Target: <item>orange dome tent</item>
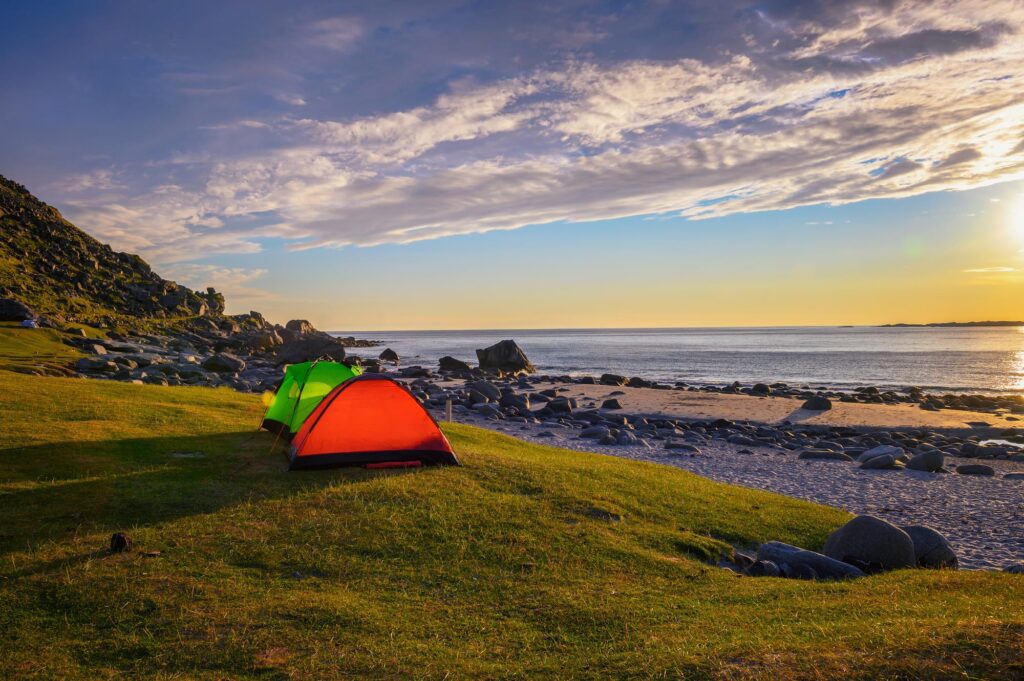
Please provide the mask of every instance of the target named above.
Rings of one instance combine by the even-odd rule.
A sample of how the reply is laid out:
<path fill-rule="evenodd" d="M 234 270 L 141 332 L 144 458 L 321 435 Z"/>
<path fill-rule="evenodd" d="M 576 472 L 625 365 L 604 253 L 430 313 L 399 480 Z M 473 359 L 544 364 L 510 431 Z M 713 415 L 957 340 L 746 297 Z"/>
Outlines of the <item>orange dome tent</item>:
<path fill-rule="evenodd" d="M 418 401 L 400 384 L 389 378 L 375 374 L 365 374 L 351 379 L 332 390 L 309 416 L 295 435 L 289 453 L 291 469 L 359 465 L 378 467 L 385 465 L 459 464 L 450 444 L 434 420 Z"/>

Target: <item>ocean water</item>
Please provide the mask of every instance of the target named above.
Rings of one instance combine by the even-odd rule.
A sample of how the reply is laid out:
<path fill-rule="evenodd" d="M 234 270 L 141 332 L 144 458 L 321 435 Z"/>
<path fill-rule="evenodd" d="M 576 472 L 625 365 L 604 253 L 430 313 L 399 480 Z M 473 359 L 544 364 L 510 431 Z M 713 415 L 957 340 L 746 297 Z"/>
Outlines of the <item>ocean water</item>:
<path fill-rule="evenodd" d="M 475 350 L 509 337 L 517 342 L 541 373 L 564 375 L 596 375 L 609 372 L 661 381 L 706 384 L 784 382 L 793 385 L 829 386 L 844 389 L 868 385 L 891 389 L 918 386 L 929 390 L 990 393 L 1024 393 L 1024 327 L 957 328 L 784 327 L 774 328 L 605 329 L 579 330 L 393 331 L 337 332 L 377 340 L 398 352 L 405 364 L 433 365 L 440 356 L 449 355 L 476 364 Z M 354 349 L 353 354 L 367 356 L 378 351 Z"/>

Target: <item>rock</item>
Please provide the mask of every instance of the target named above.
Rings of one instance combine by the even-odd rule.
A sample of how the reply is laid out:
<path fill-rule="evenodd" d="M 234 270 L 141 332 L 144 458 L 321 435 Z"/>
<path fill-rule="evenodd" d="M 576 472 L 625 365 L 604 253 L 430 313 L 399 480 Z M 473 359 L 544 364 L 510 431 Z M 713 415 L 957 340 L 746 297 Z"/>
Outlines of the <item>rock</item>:
<path fill-rule="evenodd" d="M 203 368 L 218 373 L 238 373 L 245 370 L 246 362 L 237 356 L 227 353 L 217 353 L 202 363 Z"/>
<path fill-rule="evenodd" d="M 914 525 L 901 527 L 911 538 L 918 566 L 924 568 L 943 569 L 958 569 L 958 560 L 956 554 L 949 542 L 937 531 L 926 526 Z"/>
<path fill-rule="evenodd" d="M 1007 473 L 1002 476 L 1004 480 L 1024 480 L 1024 473 Z"/>
<path fill-rule="evenodd" d="M 1019 574 L 1024 575 L 1024 563 L 1017 563 L 1005 566 L 1002 571 L 1007 573 L 1014 574 Z"/>
<path fill-rule="evenodd" d="M 832 404 L 830 400 L 823 396 L 813 396 L 804 402 L 801 407 L 803 409 L 813 411 L 826 411 L 832 409 Z"/>
<path fill-rule="evenodd" d="M 476 350 L 480 368 L 486 371 L 495 371 L 501 374 L 533 373 L 537 371 L 520 347 L 512 340 L 504 340 L 487 348 Z"/>
<path fill-rule="evenodd" d="M 620 386 L 626 385 L 628 381 L 627 377 L 609 373 L 605 373 L 599 378 L 599 383 L 603 385 Z"/>
<path fill-rule="evenodd" d="M 449 356 L 440 357 L 439 364 L 439 371 L 462 373 L 471 373 L 471 368 L 467 363 Z"/>
<path fill-rule="evenodd" d="M 35 315 L 31 309 L 19 301 L 9 298 L 0 298 L 0 321 L 14 321 L 19 322 L 34 319 Z"/>
<path fill-rule="evenodd" d="M 761 383 L 756 383 L 751 389 L 751 393 L 755 395 L 764 396 L 770 395 L 772 391 L 771 387 L 769 385 Z"/>
<path fill-rule="evenodd" d="M 907 532 L 881 519 L 868 515 L 859 515 L 832 533 L 826 541 L 823 552 L 826 556 L 845 562 L 855 561 L 859 564 L 864 564 L 878 570 L 884 570 L 914 567 L 917 563 L 912 539 Z"/>
<path fill-rule="evenodd" d="M 581 431 L 579 436 L 582 438 L 595 439 L 599 439 L 608 436 L 610 432 L 609 428 L 602 426 L 592 426 L 585 428 Z"/>
<path fill-rule="evenodd" d="M 601 405 L 601 409 L 616 410 L 621 410 L 622 406 L 617 399 L 612 398 L 603 401 Z"/>
<path fill-rule="evenodd" d="M 387 348 L 381 352 L 378 359 L 383 362 L 388 362 L 393 364 L 398 365 L 400 361 L 399 355 L 394 351 L 390 348 Z"/>
<path fill-rule="evenodd" d="M 501 396 L 498 402 L 499 406 L 506 408 L 515 408 L 522 412 L 530 412 L 530 405 L 529 398 L 525 395 L 521 395 L 510 392 Z"/>
<path fill-rule="evenodd" d="M 76 370 L 83 373 L 115 373 L 119 370 L 117 364 L 102 357 L 87 357 L 78 360 L 75 365 Z"/>
<path fill-rule="evenodd" d="M 256 352 L 265 352 L 283 344 L 283 340 L 279 334 L 273 329 L 267 329 L 263 330 L 255 330 L 240 336 L 239 340 L 239 344 L 244 347 Z"/>
<path fill-rule="evenodd" d="M 300 335 L 314 333 L 316 330 L 308 320 L 290 320 L 285 326 L 286 329 Z"/>
<path fill-rule="evenodd" d="M 903 464 L 899 464 L 896 459 L 892 454 L 885 454 L 873 457 L 859 464 L 861 469 L 870 470 L 890 469 L 901 468 Z"/>
<path fill-rule="evenodd" d="M 756 577 L 781 577 L 781 572 L 777 564 L 770 560 L 757 560 L 746 570 L 746 574 Z"/>
<path fill-rule="evenodd" d="M 853 458 L 842 452 L 837 452 L 830 450 L 807 449 L 798 454 L 798 459 L 807 460 L 831 460 L 852 462 Z"/>
<path fill-rule="evenodd" d="M 758 561 L 770 561 L 776 564 L 780 569 L 785 565 L 792 567 L 799 565 L 804 565 L 812 569 L 819 577 L 829 579 L 841 579 L 866 576 L 864 572 L 857 567 L 816 552 L 805 550 L 779 541 L 771 541 L 761 545 L 758 549 L 757 555 Z"/>
<path fill-rule="evenodd" d="M 557 397 L 548 402 L 545 408 L 555 413 L 571 413 L 578 406 L 575 398 Z"/>
<path fill-rule="evenodd" d="M 956 467 L 956 473 L 966 475 L 994 476 L 995 472 L 994 468 L 990 466 L 982 464 L 963 464 Z"/>
<path fill-rule="evenodd" d="M 488 401 L 497 401 L 501 398 L 502 394 L 499 388 L 488 381 L 480 380 L 471 382 L 466 384 L 467 389 L 476 391 L 485 397 Z"/>
<path fill-rule="evenodd" d="M 701 451 L 697 446 L 687 443 L 670 440 L 665 443 L 665 449 L 678 451 L 682 451 L 697 454 L 701 453 Z"/>
<path fill-rule="evenodd" d="M 323 358 L 335 361 L 343 361 L 346 355 L 344 346 L 338 340 L 325 336 L 321 337 L 311 336 L 288 341 L 277 348 L 275 355 L 275 362 L 278 366 L 286 364 L 294 364 Z"/>
<path fill-rule="evenodd" d="M 866 450 L 857 457 L 857 462 L 865 462 L 876 457 L 888 455 L 892 456 L 894 460 L 903 455 L 904 451 L 902 447 L 887 445 L 881 445 Z"/>
<path fill-rule="evenodd" d="M 906 467 L 912 470 L 932 472 L 937 472 L 942 470 L 945 462 L 945 458 L 942 452 L 938 450 L 932 451 L 925 451 L 915 455 L 907 462 Z"/>

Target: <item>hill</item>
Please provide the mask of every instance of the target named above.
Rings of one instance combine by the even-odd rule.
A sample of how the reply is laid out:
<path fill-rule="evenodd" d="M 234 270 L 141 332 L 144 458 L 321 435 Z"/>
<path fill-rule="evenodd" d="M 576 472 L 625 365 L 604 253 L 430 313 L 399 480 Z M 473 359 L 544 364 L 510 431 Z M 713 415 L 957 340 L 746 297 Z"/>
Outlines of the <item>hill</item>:
<path fill-rule="evenodd" d="M 139 256 L 114 251 L 64 219 L 57 210 L 36 198 L 22 185 L 0 176 L 0 298 L 10 298 L 25 304 L 38 314 L 64 321 L 110 324 L 142 318 L 166 318 L 222 315 L 224 311 L 224 297 L 211 288 L 203 294 L 162 278 Z"/>
<path fill-rule="evenodd" d="M 839 583 L 739 577 L 713 565 L 719 555 L 773 538 L 813 548 L 849 517 L 840 511 L 768 493 L 713 482 L 681 470 L 534 445 L 465 425 L 444 426 L 465 466 L 406 472 L 351 470 L 288 473 L 269 436 L 254 431 L 263 409 L 259 398 L 224 389 L 148 386 L 14 374 L 0 369 L 0 600 L 0 668 L 5 678 L 642 678 L 1020 678 L 1024 671 L 1024 595 L 1018 576 L 1000 573 L 907 570 Z M 0 341 L 0 356 L 32 355 L 25 343 L 58 343 L 29 330 L 12 329 Z M 115 530 L 131 534 L 136 547 L 123 555 L 103 550 Z"/>

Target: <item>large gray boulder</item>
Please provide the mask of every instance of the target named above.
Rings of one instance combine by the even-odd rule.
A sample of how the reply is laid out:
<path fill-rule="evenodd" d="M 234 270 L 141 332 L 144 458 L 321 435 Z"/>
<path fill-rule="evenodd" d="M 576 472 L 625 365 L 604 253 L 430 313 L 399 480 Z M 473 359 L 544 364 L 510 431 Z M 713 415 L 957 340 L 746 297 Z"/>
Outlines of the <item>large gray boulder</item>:
<path fill-rule="evenodd" d="M 9 298 L 0 298 L 0 321 L 15 321 L 19 322 L 34 318 L 35 316 L 33 312 L 30 308 L 19 301 Z"/>
<path fill-rule="evenodd" d="M 942 470 L 944 466 L 944 454 L 938 450 L 932 450 L 928 451 L 924 451 L 914 456 L 907 462 L 906 467 L 912 470 L 932 472 L 937 472 Z"/>
<path fill-rule="evenodd" d="M 237 356 L 227 353 L 217 353 L 204 361 L 202 365 L 205 369 L 218 373 L 238 373 L 244 371 L 246 366 L 246 362 Z"/>
<path fill-rule="evenodd" d="M 398 365 L 400 361 L 400 357 L 395 351 L 390 348 L 385 348 L 380 354 L 378 358 L 381 362 L 388 362 L 393 364 Z"/>
<path fill-rule="evenodd" d="M 784 566 L 789 568 L 789 572 L 795 572 L 808 567 L 818 577 L 829 579 L 842 579 L 865 576 L 864 572 L 857 567 L 815 552 L 803 549 L 779 541 L 771 541 L 761 545 L 757 552 L 757 560 L 762 561 L 769 561 L 773 563 L 786 573 Z"/>
<path fill-rule="evenodd" d="M 476 350 L 480 368 L 486 371 L 493 371 L 503 374 L 533 373 L 537 370 L 528 359 L 520 347 L 512 340 L 504 340 L 487 348 Z"/>
<path fill-rule="evenodd" d="M 874 516 L 862 515 L 856 517 L 830 535 L 827 540 L 823 549 L 825 555 L 840 561 L 869 566 L 875 570 L 885 570 L 914 567 L 917 563 L 913 542 L 908 533 L 896 526 Z"/>
<path fill-rule="evenodd" d="M 888 445 L 881 445 L 866 450 L 858 456 L 857 461 L 862 463 L 874 458 L 887 455 L 891 455 L 894 460 L 897 459 L 904 454 L 904 450 L 900 447 Z"/>
<path fill-rule="evenodd" d="M 286 364 L 294 364 L 323 358 L 335 361 L 344 361 L 346 354 L 344 346 L 335 339 L 328 336 L 315 336 L 311 337 L 303 337 L 286 342 L 277 348 L 275 356 L 275 362 L 278 366 Z"/>
<path fill-rule="evenodd" d="M 498 401 L 502 395 L 501 390 L 496 386 L 488 381 L 482 380 L 466 383 L 466 389 L 479 393 L 485 397 L 490 401 Z"/>
<path fill-rule="evenodd" d="M 915 525 L 901 528 L 911 537 L 918 566 L 923 568 L 946 569 L 958 569 L 958 557 L 949 542 L 937 531 L 927 526 Z"/>
<path fill-rule="evenodd" d="M 285 329 L 300 335 L 310 334 L 316 331 L 315 327 L 307 320 L 289 320 L 285 326 Z"/>

